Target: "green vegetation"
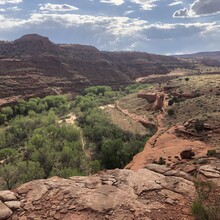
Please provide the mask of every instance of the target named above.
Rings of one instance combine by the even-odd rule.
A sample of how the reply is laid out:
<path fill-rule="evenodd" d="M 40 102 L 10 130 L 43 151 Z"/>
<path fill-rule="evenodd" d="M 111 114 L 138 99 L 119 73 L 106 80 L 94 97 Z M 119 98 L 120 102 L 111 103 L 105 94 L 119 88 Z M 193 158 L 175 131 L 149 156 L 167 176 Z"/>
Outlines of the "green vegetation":
<path fill-rule="evenodd" d="M 85 90 L 85 95 L 76 97 L 73 103 L 72 108 L 77 110 L 78 120 L 79 125 L 83 131 L 84 138 L 88 144 L 88 149 L 91 153 L 92 157 L 92 160 L 100 162 L 92 165 L 96 167 L 101 166 L 102 168 L 111 169 L 116 167 L 121 168 L 125 166 L 132 158 L 132 157 L 142 149 L 146 141 L 146 137 L 143 137 L 137 134 L 132 134 L 128 132 L 124 131 L 112 123 L 105 113 L 98 107 L 104 104 L 113 102 L 115 99 L 120 97 L 122 95 L 117 91 L 113 91 L 108 87 L 92 87 Z"/>
<path fill-rule="evenodd" d="M 84 95 L 78 96 L 71 102 L 64 96 L 48 96 L 42 99 L 38 98 L 33 98 L 27 101 L 22 100 L 16 105 L 9 107 L 5 107 L 0 110 L 0 123 L 2 124 L 0 128 L 0 159 L 2 164 L 0 166 L 0 181 L 3 188 L 11 189 L 17 185 L 34 179 L 45 178 L 56 175 L 63 177 L 67 177 L 75 175 L 85 175 L 90 173 L 94 173 L 102 169 L 121 168 L 125 166 L 132 158 L 137 153 L 142 149 L 146 141 L 146 137 L 124 131 L 112 123 L 105 113 L 98 106 L 111 103 L 121 97 L 137 88 L 132 86 L 122 91 L 113 91 L 110 87 L 104 86 L 98 86 L 85 89 Z M 77 116 L 76 124 L 72 124 L 62 123 L 62 119 L 70 112 L 74 112 Z"/>
<path fill-rule="evenodd" d="M 220 210 L 219 205 L 220 199 L 216 193 L 215 192 L 218 187 L 213 183 L 209 182 L 195 182 L 195 185 L 198 195 L 197 199 L 192 203 L 191 207 L 191 211 L 196 220 L 219 220 L 220 218 Z"/>
<path fill-rule="evenodd" d="M 203 131 L 204 129 L 204 121 L 202 120 L 196 119 L 195 125 L 195 129 L 198 133 Z"/>
<path fill-rule="evenodd" d="M 157 160 L 159 161 L 154 160 L 153 163 L 160 165 L 165 165 L 166 164 L 166 160 L 162 157 L 161 157 Z"/>
<path fill-rule="evenodd" d="M 173 98 L 172 100 L 171 98 L 168 102 L 169 107 L 170 106 L 174 104 Z"/>
<path fill-rule="evenodd" d="M 168 115 L 171 116 L 175 114 L 175 113 L 174 109 L 171 108 L 167 110 Z"/>

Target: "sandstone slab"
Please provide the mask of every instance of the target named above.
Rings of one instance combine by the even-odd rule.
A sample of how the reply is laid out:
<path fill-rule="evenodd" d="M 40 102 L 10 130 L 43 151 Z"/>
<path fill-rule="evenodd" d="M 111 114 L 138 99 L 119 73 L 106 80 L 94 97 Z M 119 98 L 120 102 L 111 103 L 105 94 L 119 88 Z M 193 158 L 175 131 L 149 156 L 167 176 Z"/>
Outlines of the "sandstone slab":
<path fill-rule="evenodd" d="M 8 218 L 12 215 L 12 212 L 4 203 L 0 201 L 0 220 L 4 220 Z"/>
<path fill-rule="evenodd" d="M 5 191 L 0 191 L 0 200 L 4 202 L 5 201 L 10 201 L 17 200 L 17 199 L 13 192 L 12 192 L 8 190 L 3 190 Z"/>

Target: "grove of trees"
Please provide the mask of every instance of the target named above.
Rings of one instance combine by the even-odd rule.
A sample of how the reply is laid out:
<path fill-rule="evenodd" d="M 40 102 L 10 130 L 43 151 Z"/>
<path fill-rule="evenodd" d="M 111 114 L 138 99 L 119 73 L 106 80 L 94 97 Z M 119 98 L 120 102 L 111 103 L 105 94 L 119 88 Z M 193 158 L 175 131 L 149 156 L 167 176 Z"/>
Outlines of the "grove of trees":
<path fill-rule="evenodd" d="M 48 96 L 44 98 L 32 98 L 27 101 L 21 100 L 16 105 L 0 108 L 0 182 L 3 188 L 11 189 L 17 185 L 34 179 L 45 178 L 56 175 L 62 177 L 67 177 L 75 175 L 86 175 L 90 173 L 94 173 L 102 169 L 123 168 L 127 163 L 131 161 L 132 157 L 142 149 L 147 137 L 145 137 L 122 130 L 111 122 L 104 111 L 99 108 L 99 106 L 113 102 L 123 95 L 133 91 L 139 87 L 133 85 L 119 91 L 113 91 L 111 87 L 103 86 L 90 87 L 85 90 L 83 95 L 75 97 L 73 101 L 68 101 L 66 96 Z M 71 112 L 77 115 L 77 120 L 75 124 L 61 123 L 63 118 Z M 86 155 L 87 152 L 91 156 Z"/>

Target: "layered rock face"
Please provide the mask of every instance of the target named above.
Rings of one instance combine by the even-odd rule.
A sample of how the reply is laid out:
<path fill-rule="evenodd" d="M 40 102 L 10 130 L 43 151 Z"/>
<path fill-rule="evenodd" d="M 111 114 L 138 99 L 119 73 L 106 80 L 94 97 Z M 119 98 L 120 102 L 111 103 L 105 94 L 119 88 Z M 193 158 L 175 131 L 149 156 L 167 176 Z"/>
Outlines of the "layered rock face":
<path fill-rule="evenodd" d="M 7 208 L 7 202 L 4 206 L 6 210 L 0 210 L 0 219 L 7 219 L 5 212 L 7 211 L 7 216 L 11 216 L 10 219 L 66 219 L 64 220 L 78 219 L 82 220 L 87 219 L 95 220 L 100 219 L 110 219 L 114 220 L 127 219 L 125 220 L 134 219 L 146 220 L 167 219 L 191 219 L 189 208 L 190 202 L 194 199 L 196 194 L 194 185 L 190 176 L 184 172 L 171 170 L 170 168 L 154 164 L 149 164 L 146 169 L 141 169 L 136 172 L 129 170 L 118 170 L 120 169 L 106 171 L 89 177 L 72 177 L 68 179 L 63 179 L 58 177 L 54 177 L 46 180 L 37 180 L 24 184 L 16 189 L 13 193 L 21 204 L 20 208 L 13 209 Z"/>
<path fill-rule="evenodd" d="M 147 100 L 148 102 L 148 103 L 152 104 L 151 109 L 154 110 L 161 110 L 163 107 L 164 106 L 165 94 L 160 92 L 154 93 L 139 92 L 137 96 L 139 97 L 137 98 L 142 98 Z"/>
<path fill-rule="evenodd" d="M 165 74 L 178 67 L 187 67 L 191 65 L 181 61 L 173 57 L 156 55 L 152 54 L 137 52 L 103 52 L 91 46 L 77 45 L 60 45 L 50 42 L 48 38 L 34 34 L 24 36 L 19 39 L 12 42 L 0 42 L 0 105 L 3 104 L 16 101 L 19 98 L 27 98 L 33 96 L 44 96 L 49 94 L 70 93 L 80 93 L 86 86 L 93 85 L 110 85 L 114 87 L 132 82 L 138 77 L 145 76 L 154 73 L 159 74 Z"/>

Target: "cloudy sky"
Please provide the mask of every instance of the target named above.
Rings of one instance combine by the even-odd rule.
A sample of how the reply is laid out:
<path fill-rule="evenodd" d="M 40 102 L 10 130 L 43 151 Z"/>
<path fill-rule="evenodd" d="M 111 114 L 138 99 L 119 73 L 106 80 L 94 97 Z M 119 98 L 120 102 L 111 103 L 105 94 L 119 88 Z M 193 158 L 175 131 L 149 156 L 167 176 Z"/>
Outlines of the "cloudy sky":
<path fill-rule="evenodd" d="M 25 34 L 32 33 L 36 33 L 49 37 L 51 41 L 58 43 L 73 43 L 94 45 L 101 50 L 127 50 L 144 51 L 152 53 L 167 54 L 176 54 L 189 53 L 201 51 L 209 51 L 220 50 L 220 0 L 0 0 L 0 40 L 13 40 Z"/>

